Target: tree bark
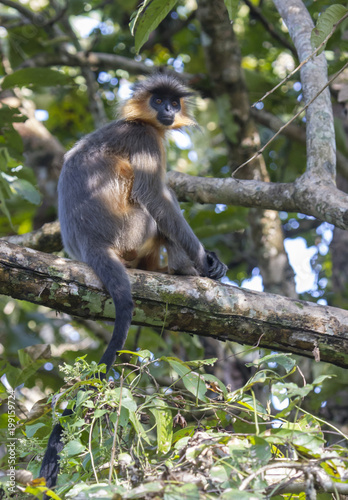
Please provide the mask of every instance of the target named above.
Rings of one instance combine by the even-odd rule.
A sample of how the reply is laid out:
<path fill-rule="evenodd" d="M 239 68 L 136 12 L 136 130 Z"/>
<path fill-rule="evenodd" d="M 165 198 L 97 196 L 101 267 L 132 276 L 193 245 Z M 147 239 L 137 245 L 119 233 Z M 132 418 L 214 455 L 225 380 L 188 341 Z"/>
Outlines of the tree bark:
<path fill-rule="evenodd" d="M 348 368 L 348 311 L 327 306 L 321 306 L 272 294 L 254 292 L 233 287 L 204 278 L 171 276 L 132 269 L 129 273 L 135 307 L 134 324 L 156 327 L 199 335 L 303 355 Z M 85 264 L 17 246 L 0 240 L 0 293 L 45 306 L 82 318 L 113 320 L 115 316 L 112 300 L 92 270 Z"/>
<path fill-rule="evenodd" d="M 250 112 L 250 104 L 244 76 L 241 64 L 242 60 L 239 45 L 228 17 L 226 7 L 223 0 L 199 0 L 197 14 L 201 24 L 202 32 L 201 38 L 205 53 L 206 63 L 212 85 L 212 91 L 217 107 L 221 128 L 224 134 L 228 150 L 229 161 L 233 170 L 260 149 L 260 137 Z M 249 213 L 251 240 L 263 280 L 265 292 L 279 293 L 293 298 L 297 297 L 295 287 L 294 274 L 285 251 L 281 224 L 278 213 L 253 206 Z M 243 178 L 269 182 L 269 177 L 263 157 L 260 155 L 240 172 Z"/>

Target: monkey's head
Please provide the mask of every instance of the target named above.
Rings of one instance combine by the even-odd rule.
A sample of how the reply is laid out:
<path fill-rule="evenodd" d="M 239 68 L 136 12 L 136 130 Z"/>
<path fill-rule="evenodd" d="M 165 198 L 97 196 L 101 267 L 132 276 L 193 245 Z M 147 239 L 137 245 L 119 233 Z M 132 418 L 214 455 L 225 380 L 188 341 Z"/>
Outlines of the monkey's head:
<path fill-rule="evenodd" d="M 190 112 L 191 108 L 191 104 L 189 98 L 194 95 L 192 91 L 185 86 L 176 76 L 167 74 L 157 74 L 137 83 L 133 87 L 133 92 L 132 96 L 123 107 L 122 112 L 123 117 L 127 120 L 135 121 L 134 120 L 147 122 L 160 129 L 177 129 L 186 126 L 197 125 Z"/>

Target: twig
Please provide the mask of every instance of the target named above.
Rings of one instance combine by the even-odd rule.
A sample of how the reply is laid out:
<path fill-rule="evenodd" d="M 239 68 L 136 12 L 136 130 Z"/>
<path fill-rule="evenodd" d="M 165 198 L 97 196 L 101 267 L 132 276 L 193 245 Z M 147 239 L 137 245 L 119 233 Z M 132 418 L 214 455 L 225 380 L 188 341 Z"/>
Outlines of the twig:
<path fill-rule="evenodd" d="M 278 130 L 266 144 L 250 158 L 242 164 L 233 172 L 231 176 L 234 177 L 238 170 L 239 170 L 243 167 L 248 164 L 262 154 L 267 147 L 273 142 L 276 137 L 282 133 L 282 131 L 307 109 L 328 86 L 348 67 L 348 61 L 325 85 L 306 105 Z"/>
<path fill-rule="evenodd" d="M 116 451 L 116 441 L 118 430 L 119 420 L 121 411 L 122 403 L 122 394 L 124 375 L 124 369 L 123 367 L 120 382 L 120 396 L 119 405 L 117 411 L 117 417 L 115 425 L 111 455 L 110 463 L 109 478 L 109 484 L 111 484 L 112 476 L 114 467 L 114 463 Z"/>
<path fill-rule="evenodd" d="M 91 461 L 93 471 L 96 481 L 97 484 L 99 484 L 98 476 L 95 467 L 93 454 L 92 445 L 92 434 L 95 421 L 95 417 L 94 417 L 91 424 L 89 435 L 89 450 Z"/>

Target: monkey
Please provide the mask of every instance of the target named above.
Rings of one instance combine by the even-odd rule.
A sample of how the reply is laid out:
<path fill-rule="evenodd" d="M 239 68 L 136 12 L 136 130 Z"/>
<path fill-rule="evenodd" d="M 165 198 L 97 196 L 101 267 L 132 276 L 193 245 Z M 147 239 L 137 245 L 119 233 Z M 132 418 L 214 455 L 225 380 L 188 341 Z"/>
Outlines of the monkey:
<path fill-rule="evenodd" d="M 208 277 L 217 280 L 226 274 L 227 266 L 220 261 L 214 252 L 206 251 L 185 219 L 173 191 L 165 184 L 166 156 L 164 142 L 167 131 L 197 124 L 192 114 L 191 97 L 195 94 L 173 74 L 158 73 L 134 84 L 131 97 L 121 106 L 121 117 L 84 137 L 66 154 L 58 184 L 58 212 L 63 243 L 69 256 L 88 264 L 102 281 L 112 298 L 116 308 L 116 318 L 112 337 L 99 363 L 106 364 L 106 374 L 114 362 L 117 352 L 123 348 L 132 319 L 133 309 L 130 282 L 126 271 L 127 267 L 155 271 L 160 270 L 160 247 L 165 246 L 167 253 L 167 272 L 173 274 Z M 43 461 L 40 473 L 50 488 L 56 484 L 58 469 L 59 454 L 63 447 L 61 436 L 63 428 L 59 423 L 53 429 Z M 73 410 L 64 410 L 63 415 L 70 415 Z"/>

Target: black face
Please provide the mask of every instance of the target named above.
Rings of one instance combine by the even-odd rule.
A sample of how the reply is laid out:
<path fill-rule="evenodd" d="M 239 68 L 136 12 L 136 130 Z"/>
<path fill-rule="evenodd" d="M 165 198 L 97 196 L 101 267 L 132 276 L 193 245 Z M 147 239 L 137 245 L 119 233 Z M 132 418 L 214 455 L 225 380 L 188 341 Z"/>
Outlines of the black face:
<path fill-rule="evenodd" d="M 180 111 L 181 107 L 180 102 L 180 98 L 172 95 L 171 96 L 163 94 L 153 94 L 150 99 L 150 103 L 151 107 L 157 111 L 157 119 L 162 125 L 169 126 L 173 124 L 175 118 L 175 114 Z"/>

